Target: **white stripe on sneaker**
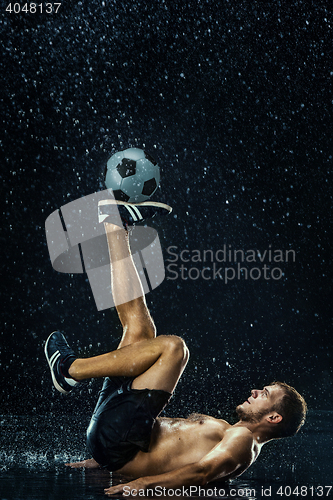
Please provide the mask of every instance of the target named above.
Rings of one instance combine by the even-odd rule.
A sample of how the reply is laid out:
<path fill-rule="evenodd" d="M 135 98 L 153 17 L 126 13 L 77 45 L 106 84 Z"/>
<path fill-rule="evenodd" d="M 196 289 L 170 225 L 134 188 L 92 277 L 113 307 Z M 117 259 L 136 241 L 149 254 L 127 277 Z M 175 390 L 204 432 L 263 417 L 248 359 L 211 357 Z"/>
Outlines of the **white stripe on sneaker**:
<path fill-rule="evenodd" d="M 138 219 L 143 219 L 143 215 L 142 217 L 141 213 L 137 207 L 138 206 L 133 205 L 131 208 L 135 211 L 138 217 Z"/>
<path fill-rule="evenodd" d="M 49 361 L 49 363 L 52 369 L 53 369 L 53 367 L 56 361 L 60 355 L 60 352 L 59 351 L 55 351 L 51 357 Z"/>
<path fill-rule="evenodd" d="M 127 205 L 125 205 L 125 206 L 129 212 L 134 221 L 137 221 L 137 217 L 134 211 L 133 212 L 133 207 L 131 207 Z"/>

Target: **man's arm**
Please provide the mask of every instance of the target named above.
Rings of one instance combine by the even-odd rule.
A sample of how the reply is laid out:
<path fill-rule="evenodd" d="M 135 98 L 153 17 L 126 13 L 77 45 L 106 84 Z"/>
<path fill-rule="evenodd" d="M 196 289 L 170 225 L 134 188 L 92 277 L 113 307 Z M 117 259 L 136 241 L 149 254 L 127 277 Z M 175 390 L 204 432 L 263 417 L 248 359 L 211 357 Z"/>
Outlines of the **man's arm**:
<path fill-rule="evenodd" d="M 144 490 L 160 487 L 171 488 L 195 486 L 199 485 L 202 486 L 213 480 L 227 478 L 233 475 L 240 475 L 254 461 L 255 457 L 252 433 L 246 429 L 242 428 L 232 429 L 228 430 L 222 441 L 215 446 L 212 450 L 199 461 L 160 475 L 143 477 L 126 484 L 122 484 L 106 489 L 105 494 L 110 495 L 126 493 L 128 497 L 130 490 Z"/>

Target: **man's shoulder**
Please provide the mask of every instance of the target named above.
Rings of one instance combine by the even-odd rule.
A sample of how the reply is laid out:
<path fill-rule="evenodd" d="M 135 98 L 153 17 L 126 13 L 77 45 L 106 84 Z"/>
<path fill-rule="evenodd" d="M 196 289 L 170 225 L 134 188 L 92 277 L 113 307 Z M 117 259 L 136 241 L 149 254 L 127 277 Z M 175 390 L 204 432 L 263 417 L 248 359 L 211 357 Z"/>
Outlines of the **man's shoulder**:
<path fill-rule="evenodd" d="M 256 459 L 258 455 L 256 441 L 252 432 L 247 428 L 240 426 L 229 426 L 225 432 L 221 440 L 211 451 L 205 458 L 205 460 L 210 461 L 214 466 L 214 470 L 219 472 L 214 476 L 214 480 L 222 478 L 227 478 L 236 477 L 243 473 Z"/>
<path fill-rule="evenodd" d="M 240 427 L 230 426 L 226 431 L 223 438 L 221 443 L 227 448 L 238 452 L 246 455 L 255 453 L 256 455 L 257 444 L 253 434 L 250 430 L 245 427 Z"/>

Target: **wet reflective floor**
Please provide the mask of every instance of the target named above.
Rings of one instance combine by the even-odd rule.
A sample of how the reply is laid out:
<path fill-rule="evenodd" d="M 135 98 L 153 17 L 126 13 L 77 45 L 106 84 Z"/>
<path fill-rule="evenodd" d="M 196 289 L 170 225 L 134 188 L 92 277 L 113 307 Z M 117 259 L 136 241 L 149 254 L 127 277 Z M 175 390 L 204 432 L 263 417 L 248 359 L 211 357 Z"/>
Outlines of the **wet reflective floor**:
<path fill-rule="evenodd" d="M 85 447 L 85 419 L 74 417 L 59 418 L 47 416 L 6 416 L 0 417 L 1 432 L 0 441 L 0 500 L 74 499 L 85 500 L 104 497 L 104 489 L 125 479 L 118 475 L 101 470 L 69 469 L 64 464 L 68 461 L 73 461 L 87 458 Z M 213 483 L 204 489 L 193 488 L 175 491 L 177 498 L 246 498 L 254 500 L 265 498 L 333 498 L 333 433 L 331 424 L 333 412 L 310 412 L 307 423 L 300 435 L 296 437 L 267 444 L 264 448 L 258 460 L 242 477 L 227 483 Z M 158 489 L 154 498 L 169 497 L 174 492 Z"/>

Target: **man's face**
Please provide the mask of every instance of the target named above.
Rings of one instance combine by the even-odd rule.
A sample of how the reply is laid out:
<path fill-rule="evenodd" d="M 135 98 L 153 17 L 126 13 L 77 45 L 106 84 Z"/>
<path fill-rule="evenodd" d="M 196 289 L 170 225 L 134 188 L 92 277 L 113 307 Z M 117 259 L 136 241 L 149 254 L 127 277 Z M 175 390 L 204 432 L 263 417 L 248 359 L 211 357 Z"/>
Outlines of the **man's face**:
<path fill-rule="evenodd" d="M 269 386 L 265 386 L 262 390 L 256 389 L 251 390 L 251 396 L 241 405 L 237 406 L 236 411 L 239 418 L 244 421 L 253 422 L 257 422 L 261 420 L 263 416 L 268 414 L 275 405 L 282 398 L 284 393 L 282 388 L 278 385 L 273 385 Z"/>

